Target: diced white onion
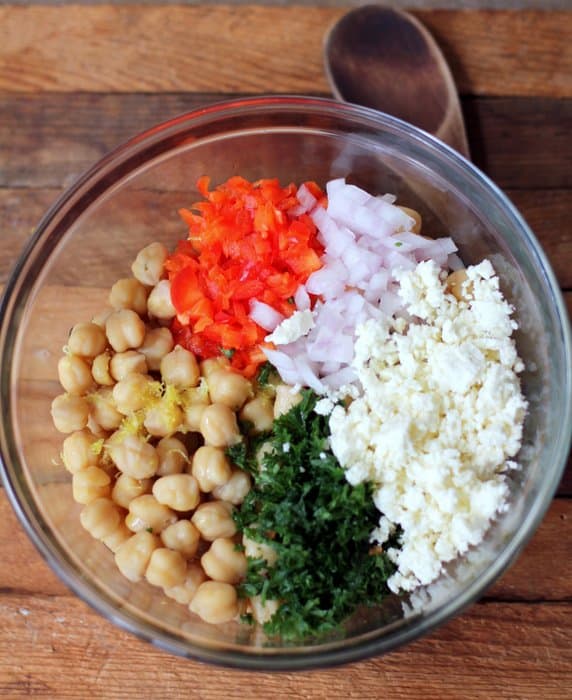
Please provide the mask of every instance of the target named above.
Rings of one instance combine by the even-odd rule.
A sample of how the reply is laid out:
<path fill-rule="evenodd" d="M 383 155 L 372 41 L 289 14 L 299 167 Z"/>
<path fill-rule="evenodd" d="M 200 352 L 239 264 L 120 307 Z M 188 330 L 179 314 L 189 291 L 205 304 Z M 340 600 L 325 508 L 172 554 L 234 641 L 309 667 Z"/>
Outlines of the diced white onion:
<path fill-rule="evenodd" d="M 404 313 L 398 285 L 391 272 L 396 269 L 414 269 L 419 262 L 431 258 L 445 268 L 458 269 L 462 264 L 456 253 L 457 248 L 450 238 L 428 239 L 413 232 L 414 220 L 396 205 L 394 195 L 374 196 L 340 178 L 327 182 L 328 207 L 324 209 L 304 184 L 297 191 L 299 205 L 291 211 L 309 214 L 318 229 L 318 239 L 326 249 L 321 260 L 323 266 L 309 277 L 305 284 L 296 291 L 294 301 L 299 312 L 311 307 L 310 294 L 322 297 L 313 310 L 314 326 L 306 335 L 293 342 L 280 345 L 280 351 L 265 349 L 266 357 L 276 368 L 285 382 L 310 387 L 321 394 L 355 383 L 358 378 L 352 366 L 356 328 L 365 321 Z M 274 330 L 278 313 L 266 305 L 256 302 L 250 316 L 265 329 Z"/>
<path fill-rule="evenodd" d="M 274 331 L 277 326 L 284 320 L 284 316 L 278 312 L 272 307 L 253 298 L 250 303 L 250 311 L 249 315 L 252 320 L 264 329 L 268 331 Z"/>
<path fill-rule="evenodd" d="M 304 285 L 300 285 L 296 291 L 294 297 L 294 301 L 296 306 L 298 310 L 303 311 L 310 309 L 311 305 L 311 301 L 306 289 Z"/>

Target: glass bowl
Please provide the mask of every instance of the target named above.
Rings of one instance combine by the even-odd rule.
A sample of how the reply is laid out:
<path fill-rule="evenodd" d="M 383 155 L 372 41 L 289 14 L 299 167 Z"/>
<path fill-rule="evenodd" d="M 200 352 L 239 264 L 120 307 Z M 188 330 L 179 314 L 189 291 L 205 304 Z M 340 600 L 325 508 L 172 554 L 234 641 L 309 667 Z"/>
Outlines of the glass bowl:
<path fill-rule="evenodd" d="M 223 103 L 179 116 L 136 137 L 104 158 L 68 190 L 45 216 L 15 268 L 2 299 L 0 338 L 2 423 L 0 433 L 4 483 L 13 506 L 33 543 L 62 580 L 78 595 L 114 623 L 168 651 L 209 662 L 254 669 L 298 669 L 342 663 L 386 652 L 435 628 L 479 597 L 513 560 L 538 525 L 553 496 L 566 461 L 572 424 L 571 349 L 567 316 L 555 277 L 534 235 L 504 194 L 472 165 L 436 139 L 400 121 L 377 112 L 328 100 L 296 97 L 262 97 Z M 524 468 L 512 479 L 510 508 L 492 526 L 483 544 L 452 564 L 426 594 L 426 605 L 404 616 L 402 600 L 390 597 L 382 607 L 359 610 L 340 633 L 299 646 L 270 642 L 257 630 L 237 622 L 212 627 L 189 614 L 188 610 L 146 584 L 131 584 L 116 570 L 112 553 L 79 526 L 79 507 L 72 501 L 70 479 L 59 458 L 62 436 L 53 429 L 49 411 L 52 398 L 59 393 L 56 365 L 71 326 L 81 320 L 88 320 L 106 304 L 107 291 L 118 278 L 127 276 L 136 251 L 156 239 L 171 247 L 187 232 L 176 211 L 198 198 L 194 183 L 204 173 L 216 184 L 237 173 L 251 179 L 276 176 L 284 183 L 345 177 L 375 193 L 394 192 L 402 203 L 422 212 L 426 232 L 454 237 L 466 265 L 490 258 L 501 278 L 502 289 L 516 309 L 518 349 L 527 366 L 521 381 L 530 406 L 519 460 Z"/>

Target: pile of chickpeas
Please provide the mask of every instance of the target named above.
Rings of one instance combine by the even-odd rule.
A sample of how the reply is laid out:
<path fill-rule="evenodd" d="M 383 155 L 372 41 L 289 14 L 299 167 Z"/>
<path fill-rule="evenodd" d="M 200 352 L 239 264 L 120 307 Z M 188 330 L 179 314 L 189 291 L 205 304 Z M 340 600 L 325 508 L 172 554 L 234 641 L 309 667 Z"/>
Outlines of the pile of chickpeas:
<path fill-rule="evenodd" d="M 243 439 L 239 429 L 239 421 L 254 433 L 269 430 L 275 416 L 289 408 L 293 397 L 279 387 L 276 394 L 258 390 L 256 385 L 232 370 L 225 356 L 198 362 L 193 353 L 175 344 L 168 326 L 175 315 L 164 267 L 168 252 L 164 246 L 154 242 L 139 252 L 132 266 L 133 277 L 117 280 L 109 294 L 110 309 L 91 321 L 74 326 L 57 368 L 64 393 L 54 399 L 51 410 L 56 429 L 67 434 L 62 447 L 63 464 L 72 475 L 73 499 L 83 505 L 80 517 L 82 526 L 114 553 L 116 564 L 123 575 L 132 582 L 146 580 L 211 624 L 224 623 L 249 610 L 262 622 L 276 610 L 276 606 L 238 600 L 236 585 L 245 577 L 248 555 L 274 560 L 274 551 L 239 536 L 233 517 L 233 508 L 240 506 L 251 487 L 251 477 L 230 462 L 225 449 Z"/>

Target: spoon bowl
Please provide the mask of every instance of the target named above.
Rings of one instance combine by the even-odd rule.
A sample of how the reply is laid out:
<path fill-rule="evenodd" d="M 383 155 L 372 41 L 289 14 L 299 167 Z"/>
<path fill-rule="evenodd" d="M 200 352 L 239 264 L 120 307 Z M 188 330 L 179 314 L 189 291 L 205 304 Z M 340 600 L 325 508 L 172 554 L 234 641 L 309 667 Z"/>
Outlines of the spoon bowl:
<path fill-rule="evenodd" d="M 324 53 L 325 71 L 334 96 L 338 99 L 362 105 L 390 114 L 425 130 L 443 141 L 469 159 L 469 151 L 459 99 L 449 67 L 436 42 L 424 26 L 414 17 L 408 13 L 379 5 L 365 5 L 352 10 L 343 16 L 328 32 L 325 39 Z"/>

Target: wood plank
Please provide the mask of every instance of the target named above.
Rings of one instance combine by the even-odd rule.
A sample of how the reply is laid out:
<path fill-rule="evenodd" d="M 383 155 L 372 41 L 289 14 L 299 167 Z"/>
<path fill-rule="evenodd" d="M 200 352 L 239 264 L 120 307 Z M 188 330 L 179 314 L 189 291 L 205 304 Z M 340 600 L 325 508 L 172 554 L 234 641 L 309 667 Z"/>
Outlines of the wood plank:
<path fill-rule="evenodd" d="M 0 89 L 17 92 L 54 91 L 170 92 L 174 91 L 261 92 L 303 92 L 328 90 L 322 67 L 322 41 L 325 30 L 345 12 L 344 8 L 326 7 L 273 7 L 252 5 L 146 6 L 107 6 L 28 7 L 6 6 L 0 10 Z M 415 13 L 436 37 L 452 67 L 459 90 L 462 94 L 572 96 L 572 57 L 569 51 L 572 24 L 568 12 L 457 10 L 423 10 Z"/>
<path fill-rule="evenodd" d="M 526 219 L 542 245 L 553 267 L 559 282 L 564 289 L 572 289 L 572 228 L 570 224 L 570 213 L 572 209 L 572 190 L 510 190 L 506 192 Z M 114 237 L 114 250 L 107 250 L 103 245 L 95 249 L 92 244 L 84 247 L 82 257 L 93 265 L 114 265 L 119 277 L 128 273 L 126 262 L 123 271 L 119 267 L 117 259 L 117 246 L 121 247 L 127 261 L 133 254 L 137 241 L 133 236 L 135 229 L 144 225 L 146 229 L 138 234 L 144 236 L 146 230 L 151 241 L 160 230 L 167 244 L 172 244 L 185 233 L 175 210 L 188 202 L 186 193 L 172 192 L 164 193 L 156 192 L 156 206 L 148 208 L 144 223 L 139 216 L 136 222 L 129 216 L 130 208 L 126 207 L 124 212 L 113 211 L 106 221 L 101 219 L 102 231 L 108 223 Z M 2 241 L 3 245 L 0 257 L 0 284 L 5 283 L 14 263 L 26 242 L 43 215 L 62 190 L 38 188 L 0 188 L 0 216 Z M 70 284 L 84 284 L 82 271 L 70 266 L 69 270 L 60 274 L 61 281 Z M 132 197 L 134 207 L 142 193 L 133 193 Z M 97 276 L 91 269 L 90 284 L 95 284 Z M 125 236 L 116 235 L 123 228 Z"/>
<path fill-rule="evenodd" d="M 467 99 L 462 102 L 473 162 L 503 188 L 522 188 L 529 187 L 528 183 L 534 183 L 533 187 L 540 189 L 572 187 L 572 100 L 499 99 Z"/>
<path fill-rule="evenodd" d="M 572 601 L 572 559 L 570 552 L 572 537 L 572 499 L 557 498 L 553 502 L 539 528 L 516 562 L 486 594 L 486 599 L 509 602 L 514 601 Z M 0 569 L 0 600 L 3 592 L 45 596 L 58 596 L 71 595 L 65 586 L 40 557 L 15 516 L 4 491 L 0 488 L 0 560 L 4 564 Z M 53 493 L 57 495 L 60 489 L 66 505 L 71 487 L 69 483 L 61 483 Z"/>
<path fill-rule="evenodd" d="M 3 92 L 0 98 L 0 186 L 59 188 L 68 185 L 110 150 L 141 131 L 176 115 L 221 100 L 221 95 L 203 94 L 127 95 L 105 94 L 12 94 Z M 469 140 L 474 162 L 502 187 L 523 189 L 572 188 L 572 151 L 570 137 L 572 130 L 572 99 L 564 100 L 516 98 L 473 98 L 463 100 Z"/>
<path fill-rule="evenodd" d="M 16 261 L 21 254 L 24 247 L 33 233 L 35 228 L 48 208 L 56 199 L 61 190 L 54 189 L 50 190 L 6 189 L 0 187 L 0 235 L 2 242 L 2 251 L 0 255 L 0 285 L 5 284 Z"/>
<path fill-rule="evenodd" d="M 454 700 L 471 697 L 476 700 L 495 698 L 506 699 L 536 700 L 541 687 L 543 700 L 566 698 L 572 671 L 572 604 L 524 605 L 482 604 L 430 635 L 388 655 L 337 669 L 278 674 L 225 670 L 170 656 L 120 631 L 98 616 L 77 599 L 11 595 L 0 598 L 0 614 L 3 621 L 3 633 L 0 637 L 0 697 L 19 698 L 41 695 L 60 699 L 86 697 L 122 699 L 151 696 L 158 699 L 180 697 L 181 688 L 191 688 L 193 693 L 204 700 L 242 700 L 246 687 L 249 698 L 330 698 L 333 685 L 340 697 L 359 698 L 399 697 L 403 699 Z"/>
<path fill-rule="evenodd" d="M 572 190 L 510 190 L 506 193 L 524 217 L 541 244 L 553 268 L 562 289 L 572 289 L 572 226 L 570 220 L 572 213 Z"/>
<path fill-rule="evenodd" d="M 561 600 L 572 600 L 572 582 L 564 583 L 563 578 L 569 579 L 572 573 L 572 499 L 555 498 L 540 526 L 516 562 L 486 593 L 485 598 L 508 601 Z"/>

